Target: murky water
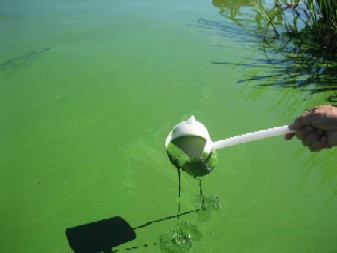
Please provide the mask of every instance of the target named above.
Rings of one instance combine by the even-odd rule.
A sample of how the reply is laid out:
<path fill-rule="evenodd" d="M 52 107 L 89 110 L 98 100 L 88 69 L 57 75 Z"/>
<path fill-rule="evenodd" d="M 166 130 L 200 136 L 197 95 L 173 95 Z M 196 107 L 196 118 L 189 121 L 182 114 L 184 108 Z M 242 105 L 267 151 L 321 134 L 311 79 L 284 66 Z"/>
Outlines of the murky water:
<path fill-rule="evenodd" d="M 185 173 L 181 174 L 181 199 L 178 198 L 177 169 L 169 162 L 164 145 L 165 138 L 174 125 L 193 115 L 206 125 L 212 138 L 216 140 L 260 129 L 287 124 L 306 109 L 324 102 L 335 93 L 328 89 L 311 94 L 304 89 L 283 88 L 286 79 L 297 83 L 306 78 L 305 73 L 300 76 L 291 75 L 292 63 L 285 61 L 286 55 L 266 46 L 255 18 L 257 14 L 247 1 L 177 1 L 169 2 L 148 0 L 136 1 L 103 0 L 99 1 L 41 1 L 37 0 L 15 1 L 4 0 L 0 4 L 1 21 L 0 26 L 0 218 L 0 252 L 73 252 L 71 247 L 75 242 L 65 234 L 67 229 L 76 228 L 78 239 L 86 232 L 86 245 L 93 245 L 91 251 L 142 252 L 159 252 L 166 244 L 166 250 L 200 252 L 336 252 L 337 188 L 336 148 L 318 153 L 310 153 L 296 141 L 287 142 L 278 137 L 219 150 L 216 168 L 202 179 L 203 193 L 210 209 L 200 213 L 199 182 Z M 172 230 L 178 242 L 187 241 L 178 250 L 170 241 Z M 181 205 L 181 216 L 177 217 L 177 203 Z M 105 235 L 98 238 L 97 229 Z M 134 240 L 130 231 L 137 234 Z M 274 81 L 281 81 L 273 87 Z"/>

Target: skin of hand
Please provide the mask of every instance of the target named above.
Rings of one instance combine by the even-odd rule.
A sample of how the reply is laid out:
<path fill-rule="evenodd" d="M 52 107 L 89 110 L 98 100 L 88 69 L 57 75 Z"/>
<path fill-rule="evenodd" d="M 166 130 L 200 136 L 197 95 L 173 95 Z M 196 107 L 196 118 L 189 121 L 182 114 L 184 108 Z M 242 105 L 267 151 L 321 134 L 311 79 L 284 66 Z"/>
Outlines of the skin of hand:
<path fill-rule="evenodd" d="M 289 125 L 289 129 L 296 130 L 296 133 L 289 133 L 285 135 L 285 140 L 291 140 L 295 136 L 302 141 L 303 145 L 308 147 L 310 151 L 317 152 L 323 149 L 327 149 L 333 146 L 337 146 L 337 107 L 332 106 L 328 105 L 320 105 L 322 106 L 315 107 L 305 112 L 296 119 L 293 123 Z"/>

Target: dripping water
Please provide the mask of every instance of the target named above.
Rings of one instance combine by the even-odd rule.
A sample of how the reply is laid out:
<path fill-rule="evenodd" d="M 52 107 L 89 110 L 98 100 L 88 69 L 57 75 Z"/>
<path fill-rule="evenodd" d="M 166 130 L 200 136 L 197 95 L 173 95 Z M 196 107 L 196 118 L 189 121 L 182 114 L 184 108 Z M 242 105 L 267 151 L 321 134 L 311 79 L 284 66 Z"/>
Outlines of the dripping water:
<path fill-rule="evenodd" d="M 203 193 L 202 187 L 202 183 L 201 178 L 198 178 L 199 182 L 199 187 L 200 193 L 202 200 L 202 209 L 205 209 L 206 208 L 205 203 L 205 199 Z"/>
<path fill-rule="evenodd" d="M 178 195 L 179 199 L 178 204 L 178 211 L 177 218 L 179 219 L 180 214 L 180 210 L 181 206 L 180 205 L 181 189 L 181 172 L 179 167 L 178 169 Z"/>
<path fill-rule="evenodd" d="M 178 168 L 178 196 L 180 200 L 181 192 L 181 181 L 180 168 Z"/>

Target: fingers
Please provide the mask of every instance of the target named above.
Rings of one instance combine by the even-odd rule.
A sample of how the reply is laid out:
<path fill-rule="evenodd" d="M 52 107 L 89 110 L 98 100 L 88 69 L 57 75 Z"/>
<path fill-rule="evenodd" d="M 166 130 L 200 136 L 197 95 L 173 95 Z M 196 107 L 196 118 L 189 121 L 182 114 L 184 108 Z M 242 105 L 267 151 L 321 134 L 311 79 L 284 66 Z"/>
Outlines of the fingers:
<path fill-rule="evenodd" d="M 298 139 L 302 141 L 303 145 L 309 147 L 310 151 L 317 152 L 324 148 L 326 148 L 327 144 L 327 138 L 325 133 L 326 132 L 321 130 L 313 128 L 312 126 L 307 126 L 297 131 L 296 135 Z"/>
<path fill-rule="evenodd" d="M 322 149 L 326 149 L 331 148 L 331 147 L 327 145 L 327 138 L 326 136 L 322 136 L 320 139 L 314 142 L 309 146 L 309 150 L 313 152 L 318 152 L 322 150 Z"/>
<path fill-rule="evenodd" d="M 307 126 L 299 130 L 297 130 L 296 135 L 299 140 L 302 140 L 303 145 L 308 146 L 318 137 L 321 137 L 319 136 L 318 135 L 318 131 L 320 130 L 317 130 L 317 136 L 316 137 L 316 132 L 314 128 L 310 126 Z"/>

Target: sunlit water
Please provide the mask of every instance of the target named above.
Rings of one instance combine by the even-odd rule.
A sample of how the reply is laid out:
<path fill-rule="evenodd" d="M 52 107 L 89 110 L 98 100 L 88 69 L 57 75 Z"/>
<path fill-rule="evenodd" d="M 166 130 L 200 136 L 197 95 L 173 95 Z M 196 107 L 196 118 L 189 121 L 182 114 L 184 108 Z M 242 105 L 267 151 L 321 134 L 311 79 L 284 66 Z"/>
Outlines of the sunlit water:
<path fill-rule="evenodd" d="M 110 0 L 94 1 L 13 1 L 5 0 L 0 3 L 0 208 L 0 252 L 73 252 L 65 231 L 84 225 L 94 243 L 101 242 L 96 249 L 123 252 L 253 252 L 337 252 L 337 187 L 336 148 L 312 154 L 297 141 L 285 142 L 282 136 L 219 150 L 216 168 L 202 179 L 206 210 L 200 207 L 199 182 L 185 173 L 181 175 L 181 199 L 178 198 L 178 182 L 177 169 L 169 162 L 164 145 L 165 138 L 173 126 L 193 114 L 206 125 L 213 141 L 252 131 L 287 124 L 306 109 L 326 102 L 331 92 L 309 93 L 300 89 L 283 89 L 281 85 L 267 88 L 274 73 L 285 74 L 275 79 L 287 79 L 282 53 L 270 54 L 264 48 L 263 35 L 255 22 L 256 13 L 247 1 L 155 1 L 151 0 L 133 1 Z M 137 235 L 134 240 L 128 239 L 127 231 L 120 231 L 120 242 L 108 236 L 106 241 L 97 241 L 93 224 L 100 225 L 120 215 Z M 116 231 L 122 227 L 117 225 L 109 228 Z"/>

